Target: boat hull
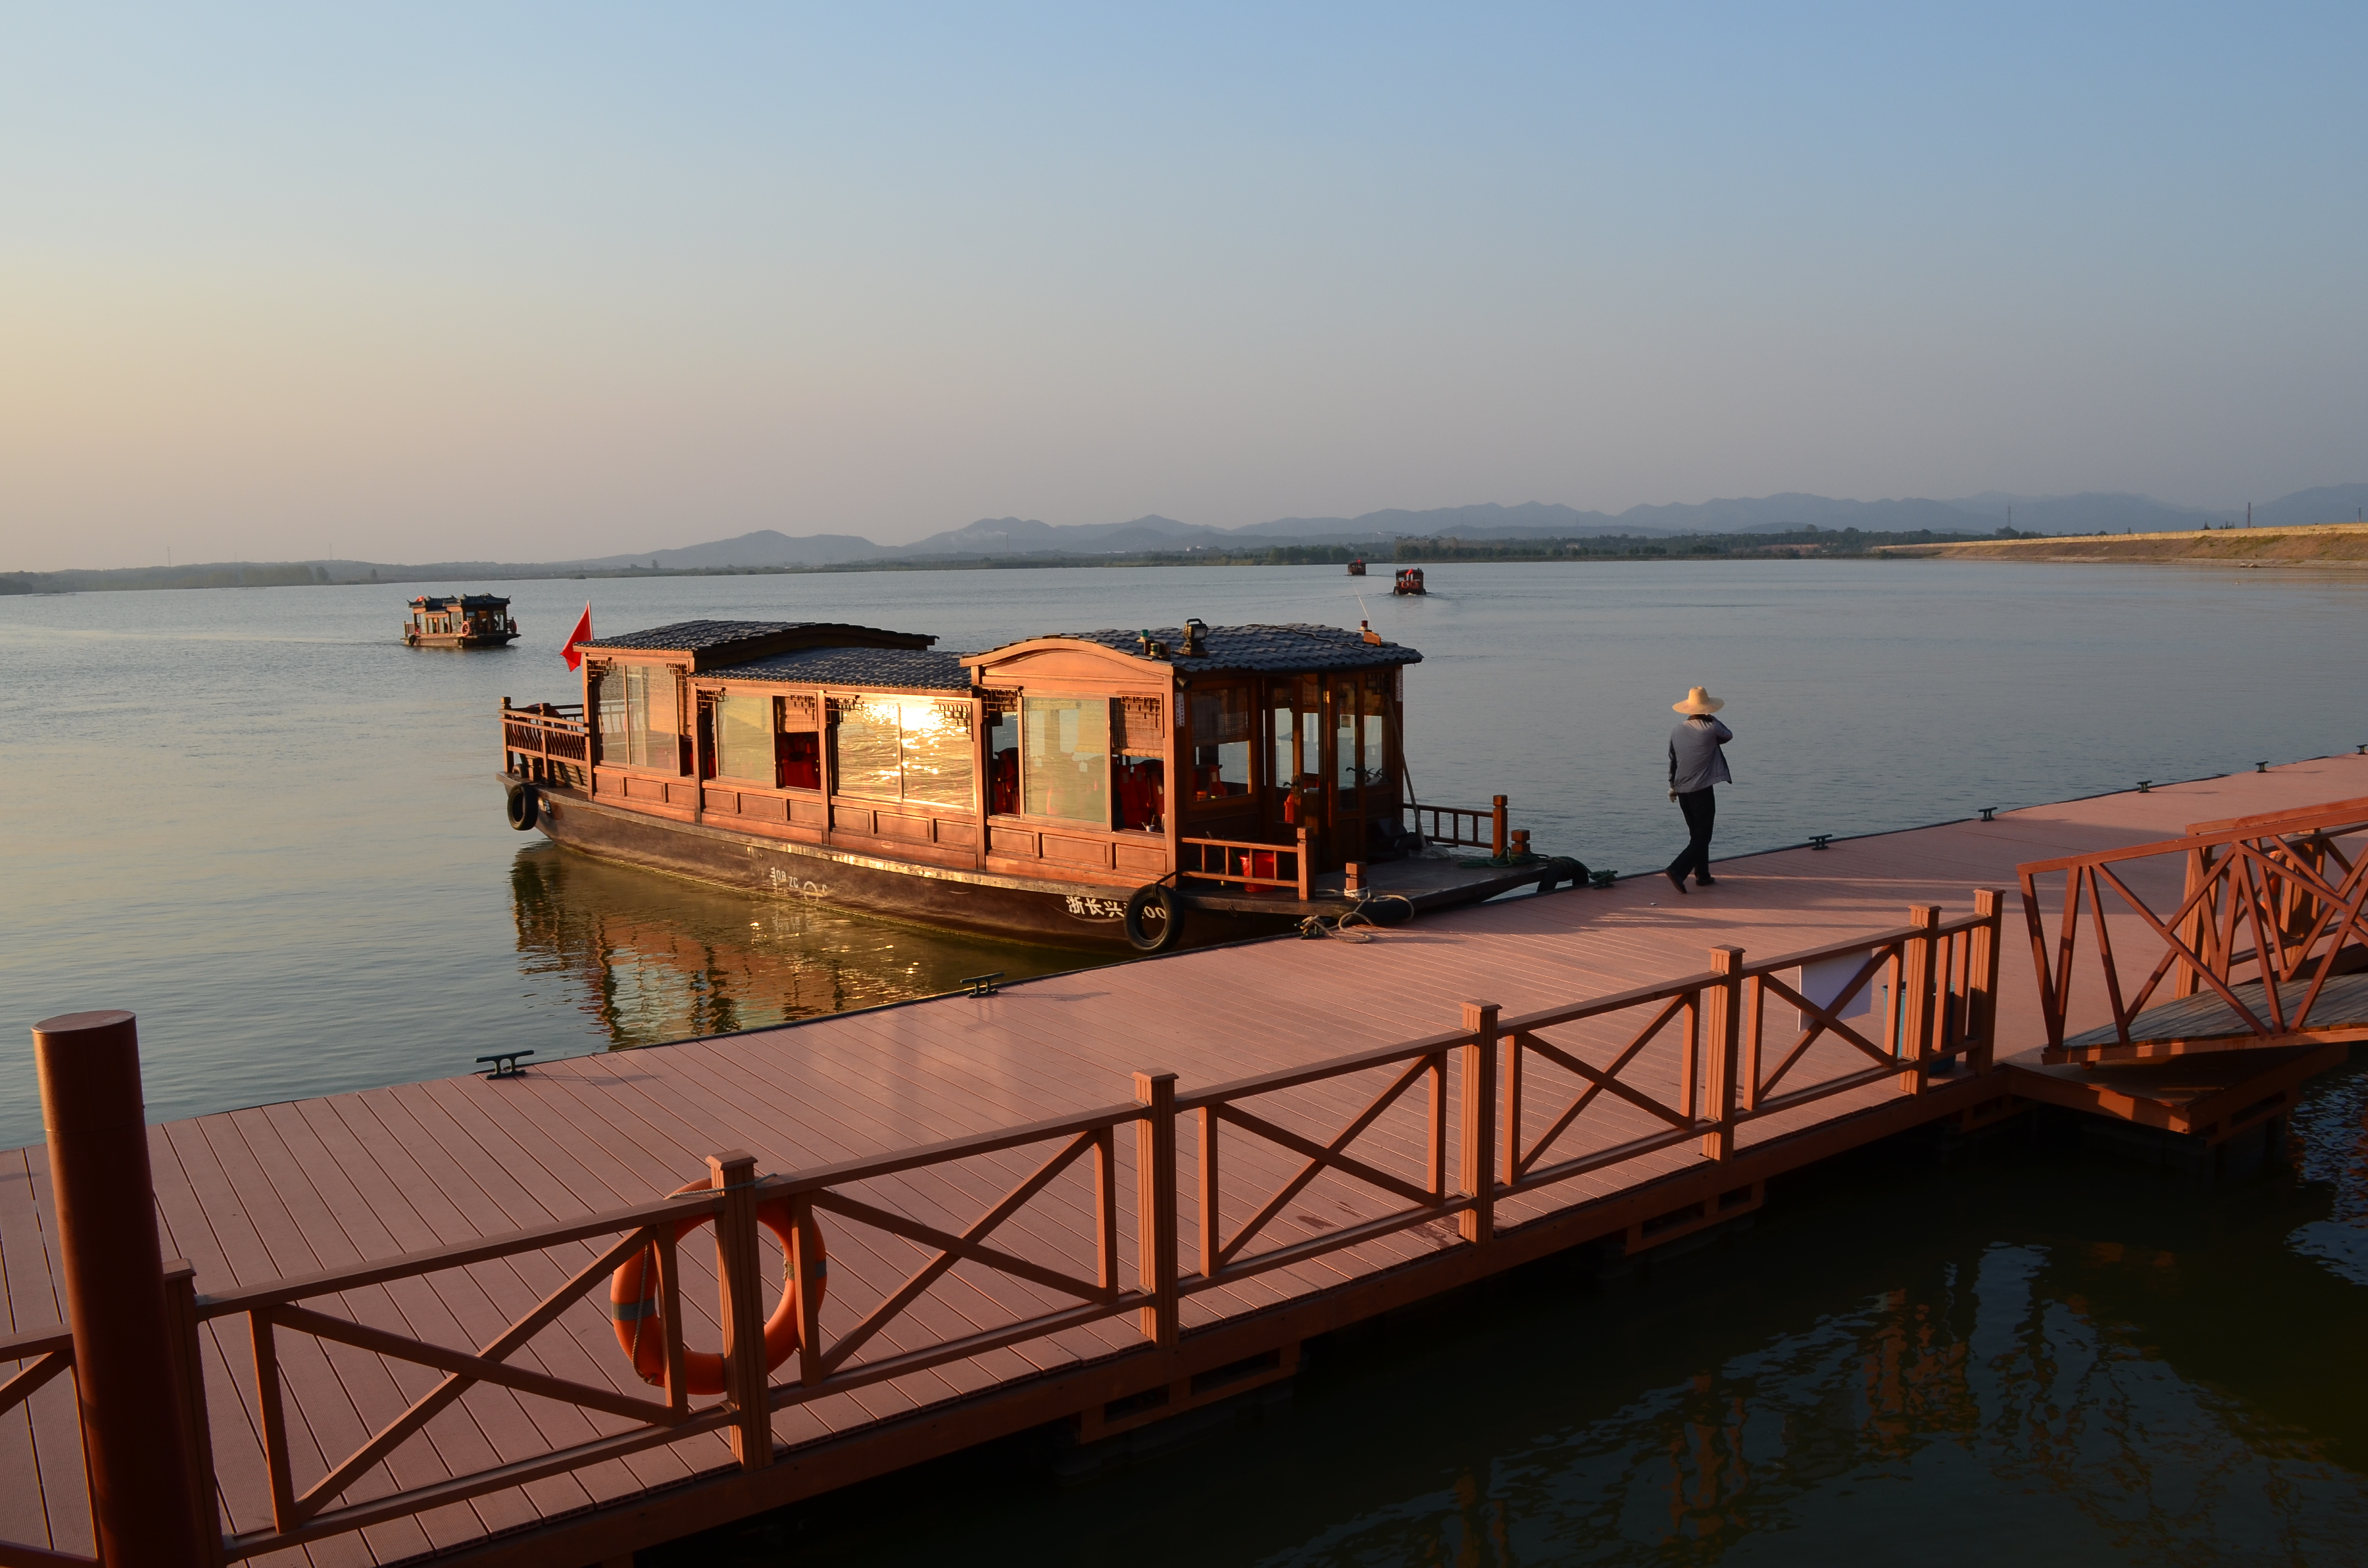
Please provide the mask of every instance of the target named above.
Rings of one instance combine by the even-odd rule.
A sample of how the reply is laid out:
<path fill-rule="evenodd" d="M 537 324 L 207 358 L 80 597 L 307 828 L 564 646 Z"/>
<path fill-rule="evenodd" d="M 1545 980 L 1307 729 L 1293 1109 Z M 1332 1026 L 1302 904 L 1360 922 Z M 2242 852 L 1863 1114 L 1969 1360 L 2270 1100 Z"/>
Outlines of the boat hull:
<path fill-rule="evenodd" d="M 519 632 L 489 634 L 433 633 L 416 634 L 407 633 L 404 640 L 409 646 L 467 649 L 502 647 L 516 640 Z"/>
<path fill-rule="evenodd" d="M 555 843 L 585 853 L 762 895 L 825 904 L 918 925 L 1050 947 L 1130 949 L 1121 920 L 1129 889 L 1052 881 L 918 865 L 702 824 L 661 819 L 606 805 L 575 790 L 541 785 L 538 825 Z M 1198 947 L 1279 933 L 1306 913 L 1294 902 L 1274 913 L 1194 909 L 1186 911 L 1178 947 Z"/>

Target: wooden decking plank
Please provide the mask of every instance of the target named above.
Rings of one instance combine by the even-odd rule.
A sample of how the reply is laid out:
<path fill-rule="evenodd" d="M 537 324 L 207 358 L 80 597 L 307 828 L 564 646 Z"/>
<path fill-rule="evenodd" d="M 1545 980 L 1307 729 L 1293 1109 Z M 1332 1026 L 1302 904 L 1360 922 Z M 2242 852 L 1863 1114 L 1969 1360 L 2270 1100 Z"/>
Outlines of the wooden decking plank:
<path fill-rule="evenodd" d="M 29 1487 L 0 1487 L 0 1540 L 87 1554 L 95 1550 L 82 1482 L 84 1464 L 74 1388 L 70 1375 L 54 1379 L 5 1417 L 0 1456 L 6 1473 L 31 1479 Z M 0 1276 L 10 1334 L 38 1332 L 64 1324 L 65 1305 L 44 1203 L 46 1149 L 37 1146 L 9 1153 L 0 1169 Z M 14 1375 L 20 1363 L 0 1362 L 0 1376 Z"/>
<path fill-rule="evenodd" d="M 407 1242 L 390 1229 L 407 1210 L 397 1195 L 389 1194 L 373 1203 L 354 1182 L 358 1173 L 369 1170 L 368 1157 L 340 1136 L 340 1124 L 317 1122 L 303 1101 L 267 1109 L 286 1147 L 353 1244 L 358 1260 L 391 1256 L 432 1244 L 416 1220 L 406 1227 Z M 451 1419 L 436 1419 L 410 1443 L 430 1445 L 445 1475 L 471 1473 L 504 1461 L 504 1438 L 527 1425 L 509 1391 L 486 1390 L 463 1402 Z M 337 1297 L 353 1320 L 434 1343 L 472 1350 L 486 1335 L 468 1334 L 447 1298 L 428 1282 L 414 1278 Z M 546 1517 L 511 1493 L 421 1516 L 423 1527 L 441 1545 L 449 1545 Z M 435 1386 L 439 1377 L 427 1368 L 387 1368 L 403 1403 L 371 1416 L 381 1426 Z"/>
<path fill-rule="evenodd" d="M 382 1105 L 370 1103 L 383 1091 L 322 1103 L 343 1112 L 336 1118 L 372 1161 L 392 1189 L 404 1191 L 416 1199 L 419 1221 L 434 1238 L 428 1246 L 470 1240 L 481 1232 L 415 1161 L 416 1148 L 397 1138 L 379 1113 L 381 1108 L 407 1122 L 407 1114 L 390 1101 Z M 525 1309 L 517 1303 L 538 1299 L 536 1285 L 507 1265 L 454 1271 L 438 1277 L 439 1287 L 479 1344 L 488 1343 Z M 630 1472 L 653 1484 L 712 1467 L 723 1446 L 720 1438 L 699 1437 L 632 1456 Z M 529 1430 L 541 1434 L 521 1401 L 518 1409 Z M 599 1472 L 578 1472 L 587 1487 L 599 1482 Z M 508 1277 L 497 1292 L 491 1284 L 504 1273 Z M 693 1457 L 704 1444 L 712 1450 L 704 1459 Z M 548 1444 L 549 1437 L 538 1435 L 534 1441 Z"/>
<path fill-rule="evenodd" d="M 388 1368 L 377 1357 L 283 1331 L 275 1339 L 290 1426 L 301 1418 L 322 1456 L 322 1473 L 368 1439 L 379 1422 L 400 1413 L 405 1402 Z M 284 1149 L 263 1110 L 230 1111 L 217 1120 L 211 1142 L 228 1177 L 238 1187 L 259 1232 L 302 1236 L 310 1257 L 286 1272 L 305 1272 L 359 1261 L 359 1255 Z M 437 1545 L 416 1517 L 372 1527 L 362 1534 L 372 1553 L 383 1562 L 415 1554 Z M 433 1483 L 450 1473 L 432 1456 L 407 1445 L 387 1466 L 397 1486 Z M 290 1468 L 300 1493 L 316 1477 L 297 1463 Z M 370 1495 L 375 1491 L 358 1482 L 356 1495 Z"/>
<path fill-rule="evenodd" d="M 569 1214 L 587 1212 L 588 1205 L 553 1205 L 529 1187 L 518 1183 L 498 1157 L 500 1140 L 490 1149 L 478 1140 L 484 1125 L 467 1126 L 451 1115 L 453 1106 L 421 1084 L 393 1091 L 385 1103 L 387 1114 L 401 1114 L 453 1172 L 466 1176 L 474 1197 L 505 1221 L 490 1231 L 523 1228 Z M 529 1310 L 556 1278 L 529 1274 L 523 1261 L 513 1260 L 508 1270 L 471 1269 L 483 1278 L 495 1309 L 509 1322 Z M 546 1401 L 519 1402 L 552 1449 L 588 1440 L 603 1429 L 586 1410 Z M 528 1493 L 541 1507 L 563 1507 L 566 1491 L 552 1484 L 563 1477 L 529 1483 Z M 545 1331 L 546 1335 L 578 1332 L 573 1312 Z M 592 1471 L 579 1471 L 575 1484 L 598 1485 L 602 1478 Z M 588 1249 L 577 1248 L 570 1256 L 589 1256 Z M 597 1358 L 586 1349 L 586 1363 Z"/>

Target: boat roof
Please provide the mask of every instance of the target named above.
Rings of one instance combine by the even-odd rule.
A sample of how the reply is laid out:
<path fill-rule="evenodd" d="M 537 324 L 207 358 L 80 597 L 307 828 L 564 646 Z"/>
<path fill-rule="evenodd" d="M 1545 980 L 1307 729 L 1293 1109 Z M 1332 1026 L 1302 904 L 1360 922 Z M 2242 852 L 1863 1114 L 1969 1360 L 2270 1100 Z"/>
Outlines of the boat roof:
<path fill-rule="evenodd" d="M 927 649 L 938 641 L 934 636 L 840 623 L 700 619 L 674 623 L 578 643 L 579 647 L 595 652 L 630 652 L 681 654 L 689 658 L 696 674 L 801 649 L 820 647 Z"/>
<path fill-rule="evenodd" d="M 968 695 L 973 683 L 961 653 L 924 649 L 828 646 L 806 648 L 707 670 L 705 676 L 723 679 L 751 679 L 876 690 L 897 690 Z"/>
<path fill-rule="evenodd" d="M 1144 655 L 1142 645 L 1144 631 L 1111 629 L 1053 634 L 1029 642 L 1062 640 L 1087 642 L 1190 672 L 1242 672 L 1279 674 L 1403 665 L 1421 662 L 1422 655 L 1412 648 L 1393 642 L 1368 643 L 1359 631 L 1305 623 L 1207 627 L 1202 636 L 1203 653 L 1188 657 L 1178 652 L 1186 636 L 1183 628 L 1150 628 L 1149 636 L 1167 646 L 1165 654 Z M 1006 649 L 965 656 L 974 665 L 994 662 Z"/>
<path fill-rule="evenodd" d="M 510 602 L 509 597 L 489 595 L 427 595 L 414 597 L 410 602 L 416 608 L 463 608 L 507 607 Z"/>

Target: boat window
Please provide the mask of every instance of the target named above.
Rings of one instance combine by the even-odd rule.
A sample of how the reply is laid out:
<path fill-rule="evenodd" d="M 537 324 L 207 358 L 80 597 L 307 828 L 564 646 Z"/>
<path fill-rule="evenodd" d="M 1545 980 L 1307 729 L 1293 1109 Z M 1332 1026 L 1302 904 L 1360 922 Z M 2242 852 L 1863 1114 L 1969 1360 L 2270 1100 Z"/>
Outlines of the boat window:
<path fill-rule="evenodd" d="M 1165 831 L 1165 760 L 1158 756 L 1120 755 L 1116 765 L 1118 817 L 1117 826 L 1122 829 L 1150 832 Z"/>
<path fill-rule="evenodd" d="M 1195 804 L 1247 796 L 1250 790 L 1250 693 L 1246 687 L 1196 687 L 1190 693 L 1188 743 L 1191 747 L 1190 799 Z"/>
<path fill-rule="evenodd" d="M 967 811 L 972 808 L 973 782 L 973 744 L 969 704 L 908 700 L 900 704 L 905 799 L 931 805 Z"/>
<path fill-rule="evenodd" d="M 892 800 L 902 798 L 901 735 L 897 705 L 892 699 L 833 699 L 833 733 L 837 789 L 838 793 Z"/>
<path fill-rule="evenodd" d="M 1022 754 L 1023 810 L 1030 814 L 1108 826 L 1110 821 L 1106 778 L 1109 762 L 1110 704 L 1108 699 L 1023 698 Z"/>
<path fill-rule="evenodd" d="M 610 667 L 599 679 L 598 701 L 603 759 L 608 765 L 680 771 L 675 673 L 671 667 L 631 665 Z"/>
<path fill-rule="evenodd" d="M 973 772 L 969 704 L 911 699 L 867 698 L 833 700 L 838 792 L 966 811 L 972 806 Z"/>
<path fill-rule="evenodd" d="M 820 790 L 822 786 L 820 736 L 817 732 L 785 732 L 778 736 L 777 787 L 790 789 Z"/>
<path fill-rule="evenodd" d="M 1280 679 L 1270 687 L 1271 723 L 1268 777 L 1278 789 L 1287 789 L 1303 775 L 1317 772 L 1320 759 L 1321 724 L 1318 681 L 1315 676 Z"/>
<path fill-rule="evenodd" d="M 775 698 L 776 786 L 816 790 L 822 788 L 820 735 L 816 728 L 815 698 L 810 695 L 795 694 Z"/>
<path fill-rule="evenodd" d="M 1359 677 L 1351 676 L 1335 683 L 1332 697 L 1334 736 L 1334 780 L 1340 807 L 1352 811 L 1358 808 L 1359 787 L 1361 780 L 1359 731 L 1360 700 Z"/>
<path fill-rule="evenodd" d="M 1390 766 L 1390 740 L 1393 676 L 1384 671 L 1364 675 L 1361 683 L 1363 767 L 1362 785 L 1382 791 L 1383 800 L 1395 797 L 1394 781 Z"/>
<path fill-rule="evenodd" d="M 986 750 L 989 760 L 988 810 L 995 814 L 1014 814 L 1019 811 L 1019 716 L 1016 693 L 990 691 L 985 699 L 988 724 Z"/>
<path fill-rule="evenodd" d="M 775 774 L 774 704 L 770 695 L 728 689 L 718 695 L 715 707 L 716 766 L 722 777 L 759 781 L 769 780 Z"/>

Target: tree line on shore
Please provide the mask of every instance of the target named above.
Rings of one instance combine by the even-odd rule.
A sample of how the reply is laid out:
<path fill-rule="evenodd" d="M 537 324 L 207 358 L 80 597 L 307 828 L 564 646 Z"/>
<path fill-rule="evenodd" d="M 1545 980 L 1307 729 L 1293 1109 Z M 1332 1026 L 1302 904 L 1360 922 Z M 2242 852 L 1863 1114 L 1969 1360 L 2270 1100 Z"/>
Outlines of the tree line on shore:
<path fill-rule="evenodd" d="M 1352 560 L 1395 563 L 1559 560 L 1608 562 L 1679 559 L 1738 559 L 1864 556 L 1885 544 L 1948 544 L 2043 536 L 2004 528 L 1986 533 L 1920 530 L 1888 532 L 1805 527 L 1791 530 L 1666 536 L 1616 535 L 1482 540 L 1447 536 L 1248 548 L 1111 552 L 1036 552 L 1008 556 L 912 558 L 806 566 L 572 569 L 565 566 L 486 562 L 444 562 L 410 565 L 349 562 L 231 562 L 31 573 L 0 573 L 0 595 L 180 588 L 268 587 L 414 582 L 464 577 L 478 581 L 919 571 L 1214 565 L 1234 566 L 1343 564 Z"/>

